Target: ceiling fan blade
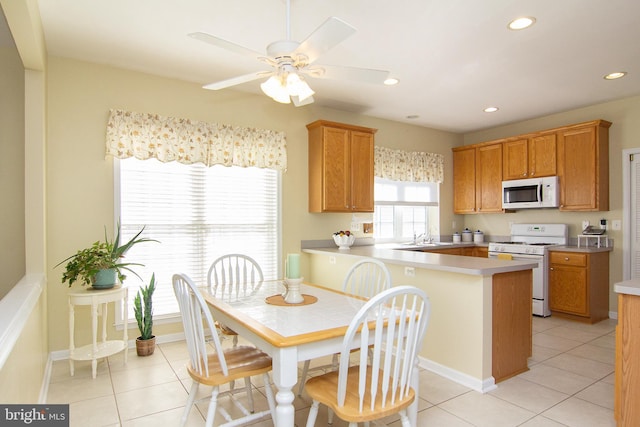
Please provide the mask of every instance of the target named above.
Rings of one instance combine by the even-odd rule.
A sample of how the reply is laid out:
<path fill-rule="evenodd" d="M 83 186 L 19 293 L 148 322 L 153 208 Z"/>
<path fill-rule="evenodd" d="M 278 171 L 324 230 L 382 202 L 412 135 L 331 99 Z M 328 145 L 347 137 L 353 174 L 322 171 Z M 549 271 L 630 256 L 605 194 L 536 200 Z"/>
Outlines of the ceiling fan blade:
<path fill-rule="evenodd" d="M 360 68 L 343 66 L 325 65 L 318 65 L 318 66 L 305 69 L 301 71 L 313 78 L 330 79 L 337 79 L 357 81 L 375 84 L 383 84 L 388 77 L 389 73 L 388 71 L 381 70 Z"/>
<path fill-rule="evenodd" d="M 261 71 L 259 72 L 255 72 L 248 74 L 231 78 L 216 82 L 208 84 L 203 86 L 203 88 L 213 90 L 218 90 L 226 88 L 244 83 L 255 80 L 268 77 L 274 74 L 274 72 L 268 72 Z"/>
<path fill-rule="evenodd" d="M 300 101 L 298 96 L 291 96 L 291 99 L 293 103 L 296 107 L 302 106 L 310 104 L 314 102 L 314 100 L 313 96 L 310 96 L 301 101 Z"/>
<path fill-rule="evenodd" d="M 307 56 L 309 64 L 313 63 L 318 57 L 336 45 L 355 33 L 356 29 L 347 23 L 335 17 L 330 17 L 301 43 L 294 53 Z"/>
<path fill-rule="evenodd" d="M 255 59 L 259 59 L 265 56 L 263 53 L 259 53 L 234 43 L 212 35 L 206 33 L 200 32 L 189 33 L 188 35 L 193 38 L 218 47 Z"/>

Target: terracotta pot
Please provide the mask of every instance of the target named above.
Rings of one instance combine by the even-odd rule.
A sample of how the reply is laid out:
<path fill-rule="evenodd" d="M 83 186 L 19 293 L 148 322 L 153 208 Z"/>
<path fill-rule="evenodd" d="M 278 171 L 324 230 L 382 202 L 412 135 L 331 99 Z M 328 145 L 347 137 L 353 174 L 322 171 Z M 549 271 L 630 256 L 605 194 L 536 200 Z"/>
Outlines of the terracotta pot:
<path fill-rule="evenodd" d="M 148 356 L 153 354 L 155 349 L 155 341 L 157 337 L 153 336 L 149 339 L 143 341 L 139 336 L 136 340 L 136 350 L 138 356 Z"/>

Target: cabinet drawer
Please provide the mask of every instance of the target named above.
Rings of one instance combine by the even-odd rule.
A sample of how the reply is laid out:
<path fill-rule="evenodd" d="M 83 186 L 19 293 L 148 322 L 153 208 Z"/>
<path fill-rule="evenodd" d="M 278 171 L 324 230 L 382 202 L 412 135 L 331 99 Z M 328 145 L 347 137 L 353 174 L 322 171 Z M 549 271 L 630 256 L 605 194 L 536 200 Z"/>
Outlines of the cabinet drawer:
<path fill-rule="evenodd" d="M 550 258 L 551 264 L 569 265 L 585 267 L 587 264 L 587 254 L 576 253 L 560 252 L 550 252 Z"/>

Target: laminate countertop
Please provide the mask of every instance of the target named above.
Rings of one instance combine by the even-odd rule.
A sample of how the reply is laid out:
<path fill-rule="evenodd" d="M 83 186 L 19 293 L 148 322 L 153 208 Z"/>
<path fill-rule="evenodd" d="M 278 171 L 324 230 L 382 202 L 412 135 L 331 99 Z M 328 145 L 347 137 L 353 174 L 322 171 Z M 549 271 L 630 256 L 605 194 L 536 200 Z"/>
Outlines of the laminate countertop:
<path fill-rule="evenodd" d="M 495 274 L 532 269 L 539 267 L 537 262 L 506 260 L 488 258 L 441 254 L 411 250 L 400 250 L 398 244 L 380 244 L 376 245 L 353 246 L 348 250 L 343 250 L 333 247 L 306 248 L 301 251 L 305 253 L 332 256 L 343 256 L 363 258 L 368 257 L 374 258 L 386 263 L 407 266 L 424 269 L 444 271 L 471 275 L 490 276 Z M 433 248 L 450 248 L 458 245 L 443 245 Z"/>
<path fill-rule="evenodd" d="M 614 284 L 614 290 L 616 293 L 640 296 L 640 279 L 632 279 L 625 281 L 619 282 Z"/>

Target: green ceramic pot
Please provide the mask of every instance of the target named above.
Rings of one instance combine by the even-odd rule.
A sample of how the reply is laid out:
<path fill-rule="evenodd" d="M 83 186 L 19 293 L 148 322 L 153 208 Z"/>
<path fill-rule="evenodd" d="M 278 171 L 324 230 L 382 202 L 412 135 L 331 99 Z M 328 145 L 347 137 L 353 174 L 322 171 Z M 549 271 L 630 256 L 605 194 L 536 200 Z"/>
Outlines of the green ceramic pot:
<path fill-rule="evenodd" d="M 98 289 L 106 289 L 113 288 L 117 281 L 117 269 L 104 269 L 106 270 L 101 270 L 96 273 L 95 278 L 93 285 L 93 288 Z"/>

